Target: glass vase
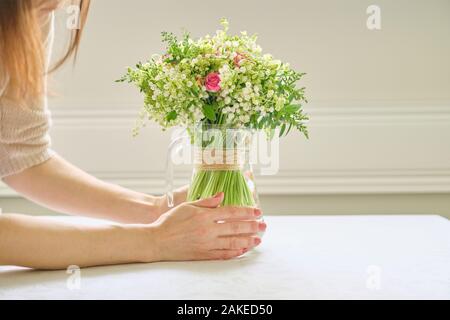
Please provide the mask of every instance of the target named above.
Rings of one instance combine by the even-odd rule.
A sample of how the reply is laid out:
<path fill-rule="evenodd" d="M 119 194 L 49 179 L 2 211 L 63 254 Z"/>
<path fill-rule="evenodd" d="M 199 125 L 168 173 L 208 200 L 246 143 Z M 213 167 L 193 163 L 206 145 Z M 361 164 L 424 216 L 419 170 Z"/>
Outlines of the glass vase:
<path fill-rule="evenodd" d="M 223 206 L 236 206 L 259 207 L 258 195 L 256 189 L 251 159 L 252 141 L 253 133 L 250 129 L 234 128 L 225 126 L 209 125 L 199 125 L 189 132 L 193 151 L 193 170 L 191 182 L 187 198 L 188 202 L 211 197 L 220 192 L 224 192 Z"/>
<path fill-rule="evenodd" d="M 173 205 L 173 163 L 171 159 L 174 153 L 179 153 L 183 146 L 182 140 L 186 141 L 187 134 L 188 144 L 192 169 L 192 173 L 186 201 L 193 201 L 214 196 L 219 192 L 224 192 L 224 198 L 221 206 L 231 206 L 260 207 L 258 195 L 253 170 L 253 162 L 252 154 L 253 150 L 254 131 L 250 129 L 218 125 L 211 125 L 201 124 L 185 131 L 186 134 L 175 137 L 170 145 L 167 170 L 167 195 L 169 207 Z"/>

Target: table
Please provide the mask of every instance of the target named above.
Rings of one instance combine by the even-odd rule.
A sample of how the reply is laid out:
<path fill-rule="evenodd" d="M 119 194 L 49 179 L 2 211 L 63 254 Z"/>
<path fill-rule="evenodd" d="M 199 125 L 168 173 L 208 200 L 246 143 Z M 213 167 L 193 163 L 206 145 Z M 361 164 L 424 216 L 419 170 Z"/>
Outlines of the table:
<path fill-rule="evenodd" d="M 314 299 L 450 299 L 450 222 L 441 216 L 421 215 L 387 216 L 387 215 L 373 216 L 266 216 L 268 228 L 260 248 L 246 256 L 229 261 L 185 262 L 168 262 L 111 266 L 81 269 L 80 273 L 69 274 L 64 271 L 38 271 L 14 267 L 0 267 L 0 299 Z M 90 219 L 70 217 L 54 217 L 81 223 L 106 223 Z"/>

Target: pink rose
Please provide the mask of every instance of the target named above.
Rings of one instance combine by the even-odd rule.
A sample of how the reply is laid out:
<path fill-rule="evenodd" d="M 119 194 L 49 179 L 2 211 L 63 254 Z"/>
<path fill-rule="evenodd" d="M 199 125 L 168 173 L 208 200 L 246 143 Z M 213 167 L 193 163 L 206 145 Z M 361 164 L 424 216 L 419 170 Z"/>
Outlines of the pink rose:
<path fill-rule="evenodd" d="M 217 92 L 221 89 L 220 84 L 221 79 L 219 73 L 215 72 L 212 72 L 207 75 L 204 81 L 205 86 L 208 91 L 213 92 Z"/>
<path fill-rule="evenodd" d="M 245 59 L 246 57 L 246 55 L 245 54 L 237 53 L 235 57 L 234 58 L 234 64 L 236 67 L 240 67 L 241 61 Z"/>

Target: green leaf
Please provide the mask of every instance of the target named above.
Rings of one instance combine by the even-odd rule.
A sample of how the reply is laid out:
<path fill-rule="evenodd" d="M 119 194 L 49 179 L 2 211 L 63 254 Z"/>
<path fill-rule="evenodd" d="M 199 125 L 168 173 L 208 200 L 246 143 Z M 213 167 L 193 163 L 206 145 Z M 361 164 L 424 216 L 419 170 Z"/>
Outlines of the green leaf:
<path fill-rule="evenodd" d="M 282 137 L 286 129 L 286 124 L 284 123 L 281 127 L 279 134 L 279 137 Z"/>
<path fill-rule="evenodd" d="M 293 102 L 292 101 L 294 100 L 294 95 L 295 94 L 291 93 L 288 98 L 288 102 L 289 104 Z"/>
<path fill-rule="evenodd" d="M 295 113 L 300 109 L 300 105 L 289 105 L 284 108 L 284 112 L 287 114 L 291 114 Z"/>
<path fill-rule="evenodd" d="M 215 111 L 213 106 L 208 104 L 205 104 L 203 107 L 203 113 L 206 118 L 211 121 L 215 121 L 216 120 L 216 116 Z"/>
<path fill-rule="evenodd" d="M 287 136 L 291 130 L 293 126 L 292 123 L 290 123 L 288 129 L 286 133 Z"/>
<path fill-rule="evenodd" d="M 168 113 L 166 117 L 166 120 L 169 121 L 175 120 L 177 117 L 177 113 L 176 111 L 172 111 Z"/>

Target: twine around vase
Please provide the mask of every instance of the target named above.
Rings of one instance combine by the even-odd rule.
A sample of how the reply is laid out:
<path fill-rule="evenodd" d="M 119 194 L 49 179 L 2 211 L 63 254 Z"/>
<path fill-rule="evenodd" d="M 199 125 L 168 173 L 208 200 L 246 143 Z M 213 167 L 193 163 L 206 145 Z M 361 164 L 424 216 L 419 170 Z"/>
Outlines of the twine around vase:
<path fill-rule="evenodd" d="M 245 162 L 246 154 L 246 150 L 243 148 L 233 148 L 229 149 L 223 148 L 194 148 L 194 164 L 197 170 L 218 171 L 229 171 L 240 170 L 243 166 Z"/>

